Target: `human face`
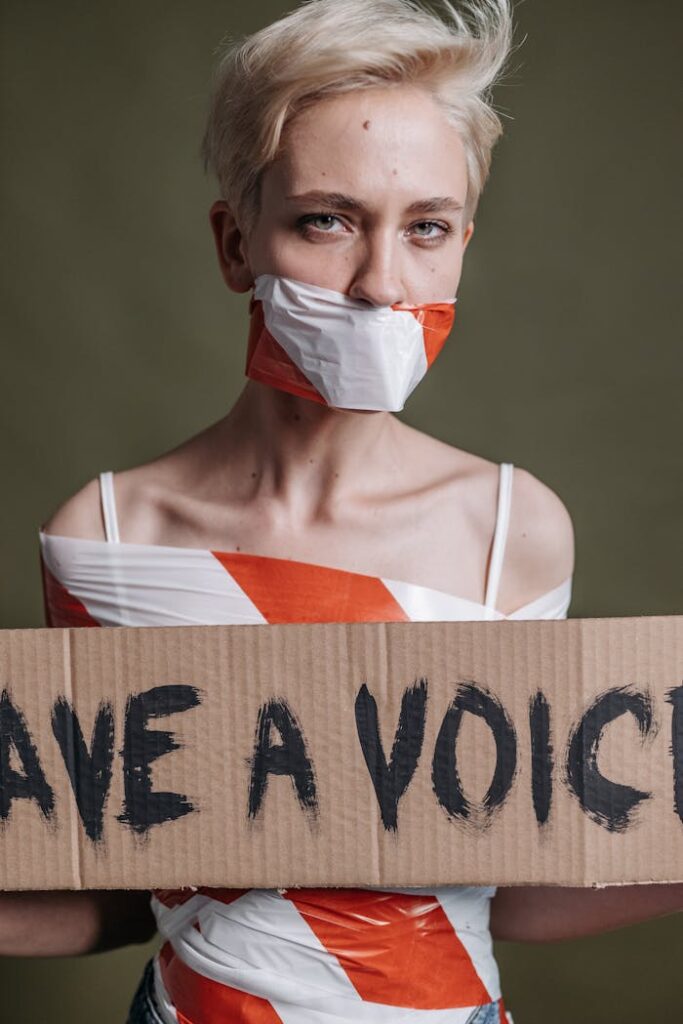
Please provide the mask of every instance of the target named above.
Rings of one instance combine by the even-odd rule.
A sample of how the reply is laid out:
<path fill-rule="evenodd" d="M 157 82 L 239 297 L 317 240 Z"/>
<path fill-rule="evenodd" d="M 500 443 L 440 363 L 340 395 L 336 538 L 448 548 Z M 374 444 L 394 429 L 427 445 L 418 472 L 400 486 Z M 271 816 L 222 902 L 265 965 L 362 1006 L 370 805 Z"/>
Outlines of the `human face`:
<path fill-rule="evenodd" d="M 434 302 L 450 299 L 457 293 L 464 251 L 474 228 L 462 222 L 467 189 L 467 168 L 463 144 L 442 110 L 426 91 L 409 86 L 357 90 L 322 100 L 298 115 L 286 128 L 280 155 L 262 175 L 260 213 L 249 238 L 241 238 L 239 247 L 220 244 L 221 235 L 230 231 L 230 218 L 223 219 L 219 202 L 212 209 L 212 222 L 220 252 L 232 251 L 230 267 L 221 262 L 227 283 L 236 290 L 245 291 L 259 274 L 273 274 L 328 288 L 375 305 Z"/>

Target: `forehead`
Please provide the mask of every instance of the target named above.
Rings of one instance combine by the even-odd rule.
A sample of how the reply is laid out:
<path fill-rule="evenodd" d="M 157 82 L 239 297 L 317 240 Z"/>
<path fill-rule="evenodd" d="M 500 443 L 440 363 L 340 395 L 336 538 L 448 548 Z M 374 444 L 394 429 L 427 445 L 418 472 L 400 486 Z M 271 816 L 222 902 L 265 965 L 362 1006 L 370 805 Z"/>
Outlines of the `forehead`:
<path fill-rule="evenodd" d="M 447 120 L 443 110 L 425 90 L 407 86 L 362 89 L 321 100 L 295 117 L 284 131 L 280 154 L 263 177 L 264 192 L 282 196 L 318 189 L 348 193 L 368 202 L 393 200 L 397 203 L 427 195 L 450 195 L 464 203 L 467 190 L 467 168 L 464 148 L 458 132 Z"/>

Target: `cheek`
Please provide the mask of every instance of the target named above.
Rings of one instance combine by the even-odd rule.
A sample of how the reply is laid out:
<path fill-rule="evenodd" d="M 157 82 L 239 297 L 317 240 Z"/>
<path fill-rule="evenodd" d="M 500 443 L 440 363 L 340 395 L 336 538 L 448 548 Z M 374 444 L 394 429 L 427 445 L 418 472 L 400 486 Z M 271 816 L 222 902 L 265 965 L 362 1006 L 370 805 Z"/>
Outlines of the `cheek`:
<path fill-rule="evenodd" d="M 301 262 L 301 253 L 297 251 L 298 247 L 292 244 L 292 239 L 288 232 L 270 226 L 267 230 L 257 230 L 252 237 L 249 247 L 249 262 L 253 275 L 266 274 L 295 277 L 295 269 Z"/>
<path fill-rule="evenodd" d="M 339 245 L 322 243 L 313 245 L 290 229 L 271 230 L 258 249 L 258 265 L 252 264 L 254 274 L 269 273 L 306 281 L 314 282 L 320 286 L 338 290 L 340 279 L 346 276 L 352 264 L 352 254 Z"/>
<path fill-rule="evenodd" d="M 453 298 L 457 293 L 462 271 L 462 252 L 455 256 L 451 253 L 448 259 L 434 257 L 424 261 L 424 266 L 419 268 L 420 278 L 419 284 L 421 293 L 428 294 L 429 298 L 422 301 L 430 301 Z"/>

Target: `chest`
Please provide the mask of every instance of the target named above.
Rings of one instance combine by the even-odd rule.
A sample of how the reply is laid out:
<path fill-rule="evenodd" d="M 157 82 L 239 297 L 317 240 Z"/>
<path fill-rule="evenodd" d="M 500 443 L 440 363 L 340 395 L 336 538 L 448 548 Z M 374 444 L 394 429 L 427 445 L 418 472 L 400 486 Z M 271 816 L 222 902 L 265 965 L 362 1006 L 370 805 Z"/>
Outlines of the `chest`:
<path fill-rule="evenodd" d="M 408 580 L 420 586 L 459 595 L 471 601 L 484 602 L 487 566 L 495 522 L 492 510 L 481 516 L 467 503 L 458 502 L 455 495 L 426 495 L 388 507 L 380 504 L 340 509 L 332 516 L 322 516 L 303 525 L 260 506 L 213 508 L 209 505 L 187 509 L 179 516 L 159 516 L 153 534 L 153 543 L 208 549 L 318 565 L 395 580 Z"/>

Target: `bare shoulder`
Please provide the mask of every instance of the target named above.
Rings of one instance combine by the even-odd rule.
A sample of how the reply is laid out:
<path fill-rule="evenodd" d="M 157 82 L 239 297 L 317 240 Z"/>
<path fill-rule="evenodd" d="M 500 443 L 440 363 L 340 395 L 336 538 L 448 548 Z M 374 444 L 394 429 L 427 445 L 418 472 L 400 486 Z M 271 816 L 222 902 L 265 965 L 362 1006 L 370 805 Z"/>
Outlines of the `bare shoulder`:
<path fill-rule="evenodd" d="M 528 542 L 530 557 L 532 545 L 543 557 L 555 551 L 566 577 L 573 570 L 574 542 L 573 524 L 568 509 L 557 493 L 523 467 L 515 466 L 513 474 L 513 493 L 510 520 L 510 538 L 517 537 L 519 543 L 523 539 Z"/>
<path fill-rule="evenodd" d="M 502 610 L 520 607 L 559 585 L 573 574 L 575 553 L 573 522 L 567 507 L 555 491 L 523 467 L 514 466 L 509 525 L 498 605 Z"/>
<path fill-rule="evenodd" d="M 207 458 L 203 456 L 201 442 L 211 427 L 147 462 L 113 472 L 113 485 L 115 508 L 122 540 L 138 543 L 159 543 L 159 524 L 177 516 L 177 506 L 184 488 L 196 493 Z M 106 540 L 99 478 L 95 477 L 60 505 L 43 526 L 44 533 L 85 539 Z"/>
<path fill-rule="evenodd" d="M 514 465 L 513 470 L 509 523 L 496 606 L 505 614 L 511 613 L 557 587 L 573 574 L 575 551 L 572 518 L 563 500 L 552 488 L 521 466 Z M 450 446 L 427 436 L 413 438 L 421 456 L 415 463 L 433 479 L 445 479 L 448 485 L 443 489 L 448 509 L 456 507 L 464 511 L 465 517 L 458 525 L 469 539 L 466 551 L 460 554 L 460 563 L 463 568 L 470 551 L 479 565 L 490 560 L 495 525 L 500 475 L 500 464 L 468 451 Z M 476 565 L 470 570 L 476 575 Z"/>
<path fill-rule="evenodd" d="M 105 536 L 101 506 L 99 482 L 97 477 L 91 480 L 59 506 L 46 522 L 43 527 L 44 532 L 48 534 L 86 539 L 104 540 Z"/>
<path fill-rule="evenodd" d="M 116 514 L 120 530 L 124 531 L 121 539 L 141 543 L 157 543 L 157 525 L 172 497 L 172 476 L 168 471 L 168 455 L 163 455 L 149 462 L 118 471 L 113 474 L 113 485 Z M 60 505 L 43 527 L 44 533 L 77 538 L 101 540 L 106 540 L 99 478 L 95 477 Z"/>

